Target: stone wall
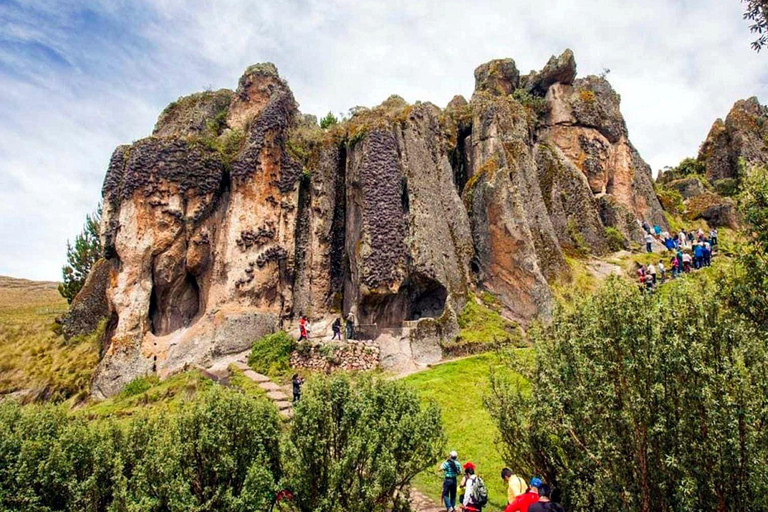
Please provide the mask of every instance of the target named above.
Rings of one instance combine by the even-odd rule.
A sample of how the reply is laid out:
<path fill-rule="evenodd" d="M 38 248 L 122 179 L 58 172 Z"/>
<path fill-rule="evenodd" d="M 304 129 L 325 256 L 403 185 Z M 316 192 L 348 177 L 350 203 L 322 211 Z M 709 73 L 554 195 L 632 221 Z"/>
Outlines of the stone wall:
<path fill-rule="evenodd" d="M 365 371 L 375 369 L 379 363 L 379 348 L 374 342 L 350 341 L 348 342 L 330 342 L 313 344 L 307 342 L 301 343 L 291 356 L 290 362 L 292 367 L 325 372 L 330 372 L 335 370 L 356 371 Z"/>

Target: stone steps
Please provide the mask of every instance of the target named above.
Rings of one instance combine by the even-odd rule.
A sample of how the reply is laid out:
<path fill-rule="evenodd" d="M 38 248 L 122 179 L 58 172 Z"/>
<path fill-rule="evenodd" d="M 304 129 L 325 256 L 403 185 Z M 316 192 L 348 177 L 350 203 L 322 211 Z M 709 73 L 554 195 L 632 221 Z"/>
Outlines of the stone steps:
<path fill-rule="evenodd" d="M 292 403 L 289 395 L 285 388 L 274 382 L 268 377 L 253 371 L 243 360 L 239 360 L 232 363 L 235 367 L 242 371 L 243 375 L 257 384 L 259 388 L 263 390 L 268 398 L 276 405 L 281 416 L 285 419 L 290 419 L 293 415 Z"/>

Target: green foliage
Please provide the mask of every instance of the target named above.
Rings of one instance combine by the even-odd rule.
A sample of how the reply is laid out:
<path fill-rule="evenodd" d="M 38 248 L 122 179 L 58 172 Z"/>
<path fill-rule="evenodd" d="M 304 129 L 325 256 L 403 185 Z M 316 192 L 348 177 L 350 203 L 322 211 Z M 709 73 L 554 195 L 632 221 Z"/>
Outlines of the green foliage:
<path fill-rule="evenodd" d="M 512 96 L 517 102 L 524 106 L 528 116 L 529 127 L 535 129 L 539 127 L 550 110 L 545 98 L 539 97 L 532 94 L 528 91 L 524 89 L 517 89 L 513 92 Z"/>
<path fill-rule="evenodd" d="M 303 512 L 373 512 L 389 510 L 395 503 L 395 491 L 403 492 L 417 473 L 435 463 L 444 450 L 445 439 L 438 407 L 433 402 L 422 407 L 414 391 L 399 382 L 366 378 L 353 383 L 347 375 L 337 374 L 330 377 L 315 378 L 307 383 L 301 399 L 295 406 L 293 423 L 287 440 L 284 460 L 287 479 L 294 493 L 298 509 Z"/>
<path fill-rule="evenodd" d="M 746 244 L 741 247 L 735 270 L 736 274 L 728 301 L 731 307 L 764 328 L 768 329 L 768 258 L 768 168 L 755 168 L 744 180 L 742 193 L 739 198 L 740 211 L 745 225 Z"/>
<path fill-rule="evenodd" d="M 768 44 L 768 2 L 765 0 L 741 0 L 747 4 L 746 9 L 743 15 L 744 19 L 750 22 L 750 31 L 758 37 L 751 43 L 751 47 L 758 52 Z"/>
<path fill-rule="evenodd" d="M 716 508 L 723 510 L 762 510 L 766 508 L 768 437 L 768 352 L 759 326 L 723 306 L 723 290 L 731 286 L 727 274 L 711 276 L 701 272 L 694 277 L 669 283 L 653 296 L 642 295 L 635 285 L 612 277 L 599 292 L 581 301 L 574 310 L 559 310 L 550 326 L 534 328 L 530 334 L 536 345 L 536 366 L 532 376 L 532 394 L 500 378 L 494 378 L 488 405 L 500 431 L 505 459 L 514 467 L 542 474 L 562 490 L 567 511 L 660 510 L 692 511 Z"/>
<path fill-rule="evenodd" d="M 677 190 L 658 185 L 655 188 L 656 195 L 665 211 L 673 215 L 678 215 L 683 213 L 685 210 L 682 194 Z"/>
<path fill-rule="evenodd" d="M 67 262 L 62 268 L 62 282 L 59 286 L 59 292 L 70 304 L 77 294 L 82 288 L 94 263 L 101 257 L 102 251 L 100 235 L 101 204 L 95 213 L 86 217 L 86 221 L 82 232 L 76 236 L 74 247 L 67 241 Z"/>
<path fill-rule="evenodd" d="M 703 182 L 707 182 L 704 176 L 706 172 L 706 168 L 705 164 L 697 159 L 688 157 L 684 159 L 675 167 L 665 167 L 661 176 L 659 182 L 664 183 L 668 183 L 675 180 L 690 177 L 699 177 Z"/>
<path fill-rule="evenodd" d="M 327 115 L 323 117 L 320 121 L 320 128 L 325 129 L 337 124 L 338 120 L 333 113 L 329 111 Z"/>
<path fill-rule="evenodd" d="M 147 391 L 155 385 L 159 383 L 159 381 L 155 375 L 151 377 L 139 377 L 133 380 L 124 387 L 120 394 L 124 397 L 128 397 L 138 395 Z"/>
<path fill-rule="evenodd" d="M 615 228 L 611 227 L 606 227 L 605 229 L 608 246 L 611 251 L 616 252 L 624 249 L 627 247 L 627 243 L 623 235 L 620 231 Z"/>
<path fill-rule="evenodd" d="M 295 340 L 283 331 L 265 336 L 253 343 L 251 353 L 248 360 L 249 366 L 255 371 L 271 377 L 278 378 L 287 376 L 291 372 L 290 363 L 290 355 L 296 348 L 297 344 Z"/>
<path fill-rule="evenodd" d="M 728 197 L 732 197 L 737 195 L 740 189 L 740 184 L 738 179 L 730 178 L 723 178 L 713 182 L 712 185 L 716 193 L 721 196 Z"/>
<path fill-rule="evenodd" d="M 267 508 L 281 475 L 279 453 L 280 422 L 275 408 L 265 400 L 254 400 L 236 392 L 216 387 L 195 400 L 184 405 L 178 415 L 142 415 L 125 422 L 110 420 L 87 422 L 83 417 L 67 414 L 64 409 L 53 407 L 22 407 L 10 402 L 0 403 L 0 509 L 23 511 L 102 511 L 155 512 L 178 510 L 219 511 L 259 511 Z"/>
<path fill-rule="evenodd" d="M 506 319 L 499 314 L 500 306 L 499 301 L 488 292 L 484 292 L 481 296 L 483 304 L 477 302 L 474 297 L 470 296 L 458 317 L 460 332 L 459 336 L 461 344 L 480 344 L 485 345 L 514 344 L 518 345 L 522 343 L 522 337 L 518 325 Z"/>

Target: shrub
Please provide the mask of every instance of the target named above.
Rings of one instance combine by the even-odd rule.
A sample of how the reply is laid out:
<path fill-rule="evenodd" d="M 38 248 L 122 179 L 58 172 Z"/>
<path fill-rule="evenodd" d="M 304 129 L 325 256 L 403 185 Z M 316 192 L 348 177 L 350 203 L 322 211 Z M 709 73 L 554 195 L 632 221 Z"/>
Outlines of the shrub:
<path fill-rule="evenodd" d="M 611 227 L 606 227 L 605 229 L 608 246 L 611 251 L 616 252 L 627 248 L 627 243 L 622 233 L 618 229 Z"/>
<path fill-rule="evenodd" d="M 171 510 L 228 511 L 255 511 L 267 509 L 280 476 L 279 451 L 280 424 L 275 407 L 264 400 L 258 400 L 218 387 L 184 405 L 178 415 L 149 416 L 142 415 L 125 422 L 107 420 L 89 423 L 82 418 L 70 415 L 62 408 L 29 406 L 24 408 L 10 402 L 0 403 L 0 510 L 38 511 L 115 510 L 158 512 Z"/>
<path fill-rule="evenodd" d="M 433 403 L 422 407 L 415 392 L 400 382 L 364 378 L 354 384 L 345 373 L 328 377 L 315 378 L 307 383 L 301 400 L 295 405 L 293 424 L 287 440 L 284 460 L 287 480 L 294 493 L 297 507 L 301 512 L 373 512 L 389 510 L 395 505 L 403 505 L 394 496 L 405 491 L 415 475 L 435 463 L 442 453 L 445 441 L 439 408 Z"/>
<path fill-rule="evenodd" d="M 274 378 L 285 377 L 290 371 L 290 355 L 296 348 L 297 344 L 295 340 L 283 331 L 265 336 L 253 343 L 251 352 L 248 362 L 249 366 L 255 371 Z"/>
<path fill-rule="evenodd" d="M 533 329 L 531 336 L 536 344 L 536 367 L 532 377 L 533 396 L 506 379 L 494 376 L 487 405 L 498 426 L 506 459 L 527 474 L 540 473 L 563 490 L 566 510 L 691 511 L 715 508 L 722 510 L 762 510 L 766 508 L 768 437 L 765 378 L 768 368 L 768 351 L 756 324 L 745 320 L 723 307 L 720 292 L 731 284 L 723 275 L 714 280 L 700 274 L 693 279 L 672 283 L 653 296 L 643 296 L 634 285 L 613 277 L 597 294 L 585 299 L 572 311 L 559 310 L 550 326 Z"/>
<path fill-rule="evenodd" d="M 320 126 L 323 130 L 324 129 L 328 128 L 338 123 L 338 119 L 330 112 L 328 112 L 328 114 L 320 120 Z"/>
<path fill-rule="evenodd" d="M 674 215 L 683 213 L 685 209 L 682 196 L 679 191 L 661 186 L 657 186 L 655 192 L 664 210 Z"/>

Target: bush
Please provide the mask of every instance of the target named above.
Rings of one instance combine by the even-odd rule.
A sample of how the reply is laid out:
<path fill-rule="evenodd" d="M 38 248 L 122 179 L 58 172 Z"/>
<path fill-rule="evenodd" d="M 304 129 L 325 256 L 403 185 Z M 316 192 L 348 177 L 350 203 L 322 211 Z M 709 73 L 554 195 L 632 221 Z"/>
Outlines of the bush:
<path fill-rule="evenodd" d="M 338 123 L 338 119 L 330 112 L 328 112 L 328 114 L 320 120 L 320 126 L 323 130 L 324 129 L 328 128 Z"/>
<path fill-rule="evenodd" d="M 732 178 L 723 178 L 713 182 L 712 185 L 716 193 L 722 196 L 727 197 L 732 197 L 737 195 L 739 191 L 739 180 Z"/>
<path fill-rule="evenodd" d="M 253 343 L 251 352 L 248 362 L 249 366 L 255 371 L 271 377 L 277 378 L 284 377 L 289 374 L 291 370 L 290 363 L 290 354 L 295 350 L 297 345 L 296 341 L 283 331 L 265 336 Z"/>
<path fill-rule="evenodd" d="M 661 186 L 657 186 L 655 192 L 664 210 L 674 215 L 680 214 L 684 212 L 685 208 L 683 201 L 683 198 L 679 191 Z"/>
<path fill-rule="evenodd" d="M 100 511 L 104 510 L 161 512 L 173 510 L 224 511 L 259 511 L 267 508 L 281 475 L 279 461 L 280 422 L 275 408 L 265 400 L 257 400 L 217 387 L 183 406 L 178 415 L 151 416 L 143 415 L 125 422 L 106 420 L 90 423 L 56 407 L 21 407 L 12 403 L 0 403 L 0 510 L 37 511 Z"/>
<path fill-rule="evenodd" d="M 606 227 L 605 229 L 608 246 L 612 252 L 616 252 L 627 248 L 627 243 L 623 235 L 620 231 L 615 228 L 611 227 Z"/>
<path fill-rule="evenodd" d="M 411 480 L 421 471 L 434 464 L 442 454 L 445 441 L 439 408 L 434 404 L 422 407 L 415 393 L 403 383 L 365 378 L 354 384 L 345 373 L 332 376 L 317 378 L 307 383 L 301 400 L 295 405 L 293 424 L 287 440 L 284 460 L 287 480 L 294 493 L 297 507 L 303 512 L 375 512 L 389 510 L 396 504 L 395 494 L 406 490 Z"/>
<path fill-rule="evenodd" d="M 563 491 L 566 510 L 586 511 L 717 510 L 766 510 L 768 485 L 768 410 L 765 406 L 768 351 L 758 326 L 722 306 L 721 290 L 731 285 L 723 275 L 713 279 L 700 274 L 693 279 L 668 284 L 656 296 L 644 296 L 631 284 L 614 277 L 595 295 L 582 301 L 574 311 L 559 311 L 550 326 L 533 329 L 531 336 L 536 344 L 536 368 L 532 376 L 533 397 L 503 377 L 494 377 L 487 405 L 498 426 L 505 456 L 512 466 L 530 474 L 541 473 Z"/>

